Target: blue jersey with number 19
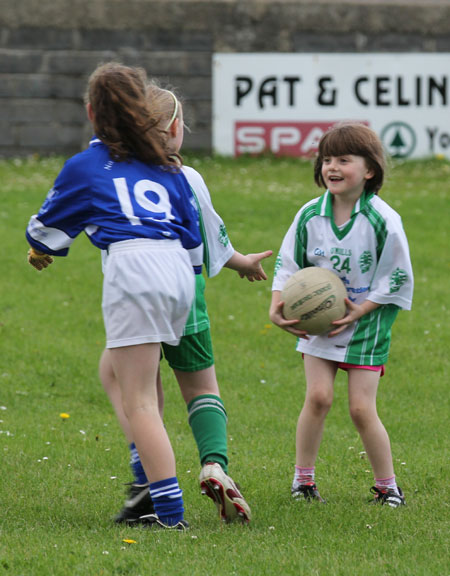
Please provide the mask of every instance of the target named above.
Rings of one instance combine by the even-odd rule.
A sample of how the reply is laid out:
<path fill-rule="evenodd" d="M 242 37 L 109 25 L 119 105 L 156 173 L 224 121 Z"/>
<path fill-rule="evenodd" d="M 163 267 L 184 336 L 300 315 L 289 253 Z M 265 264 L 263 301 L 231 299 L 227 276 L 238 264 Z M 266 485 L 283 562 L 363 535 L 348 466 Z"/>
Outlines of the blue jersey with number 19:
<path fill-rule="evenodd" d="M 200 271 L 202 263 L 202 243 L 199 228 L 199 218 L 195 200 L 189 185 L 181 171 L 176 173 L 164 167 L 146 164 L 136 159 L 119 162 L 112 160 L 107 147 L 98 138 L 93 138 L 88 149 L 69 159 L 63 167 L 38 214 L 31 217 L 25 234 L 31 246 L 43 252 L 65 257 L 76 235 L 84 231 L 94 245 L 101 249 L 107 249 L 110 244 L 135 238 L 162 239 L 178 239 L 189 252 L 196 271 Z"/>

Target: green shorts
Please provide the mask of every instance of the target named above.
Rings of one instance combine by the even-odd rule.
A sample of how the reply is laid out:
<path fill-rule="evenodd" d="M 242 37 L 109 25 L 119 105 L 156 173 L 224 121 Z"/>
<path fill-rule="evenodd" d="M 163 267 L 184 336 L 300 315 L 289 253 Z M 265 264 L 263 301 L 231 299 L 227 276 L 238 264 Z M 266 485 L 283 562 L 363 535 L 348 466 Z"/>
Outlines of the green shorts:
<path fill-rule="evenodd" d="M 208 328 L 200 332 L 193 334 L 185 335 L 182 337 L 178 346 L 173 346 L 163 343 L 161 345 L 163 354 L 171 368 L 185 372 L 194 372 L 208 368 L 214 364 L 212 344 L 210 329 Z"/>

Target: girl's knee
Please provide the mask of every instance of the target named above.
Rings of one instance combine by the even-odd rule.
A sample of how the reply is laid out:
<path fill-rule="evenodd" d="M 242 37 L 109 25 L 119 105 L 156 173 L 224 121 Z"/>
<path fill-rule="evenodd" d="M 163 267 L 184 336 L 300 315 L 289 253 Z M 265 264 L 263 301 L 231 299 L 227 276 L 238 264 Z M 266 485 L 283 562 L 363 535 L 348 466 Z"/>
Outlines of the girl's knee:
<path fill-rule="evenodd" d="M 372 406 L 362 403 L 352 403 L 349 408 L 351 418 L 353 422 L 358 429 L 366 427 L 369 423 L 378 418 L 376 410 Z"/>
<path fill-rule="evenodd" d="M 322 390 L 315 390 L 315 391 L 307 395 L 306 402 L 309 406 L 314 412 L 319 414 L 328 413 L 331 407 L 333 399 L 333 394 L 328 391 Z"/>

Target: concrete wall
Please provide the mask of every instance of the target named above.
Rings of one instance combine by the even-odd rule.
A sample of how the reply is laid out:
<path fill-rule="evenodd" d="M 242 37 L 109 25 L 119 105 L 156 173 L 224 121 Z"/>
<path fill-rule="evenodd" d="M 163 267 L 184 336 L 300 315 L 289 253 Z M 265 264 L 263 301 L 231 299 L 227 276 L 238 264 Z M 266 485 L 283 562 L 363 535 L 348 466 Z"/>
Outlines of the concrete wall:
<path fill-rule="evenodd" d="M 116 59 L 126 64 L 143 66 L 149 74 L 176 88 L 185 100 L 186 120 L 193 132 L 186 135 L 185 147 L 195 150 L 211 150 L 211 55 L 218 52 L 450 52 L 450 0 L 296 0 L 160 0 L 0 0 L 0 156 L 22 155 L 36 152 L 70 154 L 78 151 L 86 144 L 90 131 L 85 119 L 83 96 L 87 77 L 99 62 Z"/>

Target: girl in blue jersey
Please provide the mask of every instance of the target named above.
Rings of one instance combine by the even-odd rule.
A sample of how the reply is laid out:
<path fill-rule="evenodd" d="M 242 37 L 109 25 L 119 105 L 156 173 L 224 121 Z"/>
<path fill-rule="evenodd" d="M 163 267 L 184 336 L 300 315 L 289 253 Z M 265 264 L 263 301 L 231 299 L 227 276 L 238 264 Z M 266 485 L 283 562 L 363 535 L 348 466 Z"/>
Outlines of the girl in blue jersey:
<path fill-rule="evenodd" d="M 88 149 L 70 159 L 59 174 L 39 213 L 31 218 L 25 234 L 30 244 L 29 263 L 39 270 L 51 263 L 51 255 L 65 256 L 75 237 L 83 230 L 94 245 L 108 253 L 105 261 L 102 306 L 110 359 L 121 390 L 122 406 L 149 480 L 155 513 L 146 520 L 149 526 L 185 530 L 183 496 L 177 480 L 174 454 L 158 410 L 157 385 L 161 342 L 178 345 L 194 298 L 195 284 L 194 270 L 201 272 L 202 247 L 195 201 L 185 177 L 178 168 L 178 161 L 161 146 L 160 126 L 154 120 L 154 109 L 147 96 L 147 79 L 143 70 L 110 63 L 98 67 L 89 79 L 87 94 L 87 113 L 96 134 Z"/>
<path fill-rule="evenodd" d="M 201 274 L 196 279 L 196 297 L 179 346 L 173 347 L 162 344 L 164 355 L 175 374 L 188 409 L 189 421 L 198 447 L 201 465 L 200 483 L 202 491 L 216 502 L 220 518 L 227 522 L 238 519 L 247 523 L 251 516 L 250 508 L 234 482 L 228 474 L 227 429 L 227 414 L 220 394 L 215 371 L 209 321 L 204 295 L 205 281 Z M 233 249 L 222 220 L 213 208 L 209 192 L 200 174 L 190 167 L 182 166 L 182 171 L 191 186 L 199 207 L 201 229 L 204 246 L 204 262 L 208 277 L 216 276 L 223 266 L 238 271 L 241 276 L 252 280 L 266 280 L 266 275 L 259 262 L 273 252 L 243 255 Z M 134 445 L 130 427 L 120 402 L 120 390 L 111 363 L 109 350 L 105 350 L 100 361 L 100 379 L 114 407 L 122 428 L 129 443 L 134 481 L 130 486 L 128 499 L 115 521 L 130 523 L 145 523 L 147 516 L 153 512 L 153 505 L 147 489 L 147 479 L 140 463 L 139 454 Z M 152 83 L 148 88 L 148 95 L 160 115 L 160 120 L 166 132 L 164 144 L 169 152 L 178 152 L 183 142 L 183 114 L 182 105 L 174 94 Z"/>
<path fill-rule="evenodd" d="M 362 440 L 375 476 L 374 502 L 396 507 L 406 503 L 395 479 L 389 437 L 377 413 L 376 399 L 379 380 L 388 357 L 392 325 L 399 309 L 410 310 L 413 290 L 413 276 L 407 241 L 399 215 L 378 196 L 384 177 L 385 162 L 382 145 L 374 131 L 363 124 L 336 125 L 321 138 L 315 166 L 315 182 L 326 189 L 325 194 L 309 202 L 300 209 L 284 239 L 277 259 L 270 316 L 276 325 L 298 337 L 297 350 L 303 354 L 307 388 L 304 405 L 298 420 L 296 440 L 296 464 L 291 493 L 296 498 L 322 500 L 315 483 L 315 464 L 322 436 L 325 418 L 332 404 L 334 380 L 338 369 L 347 370 L 350 414 Z M 292 326 L 298 321 L 288 321 L 283 317 L 281 295 L 284 284 L 291 274 L 306 266 L 319 266 L 334 271 L 343 281 L 348 290 L 347 312 L 344 318 L 334 322 L 335 328 L 328 334 L 312 336 Z"/>

